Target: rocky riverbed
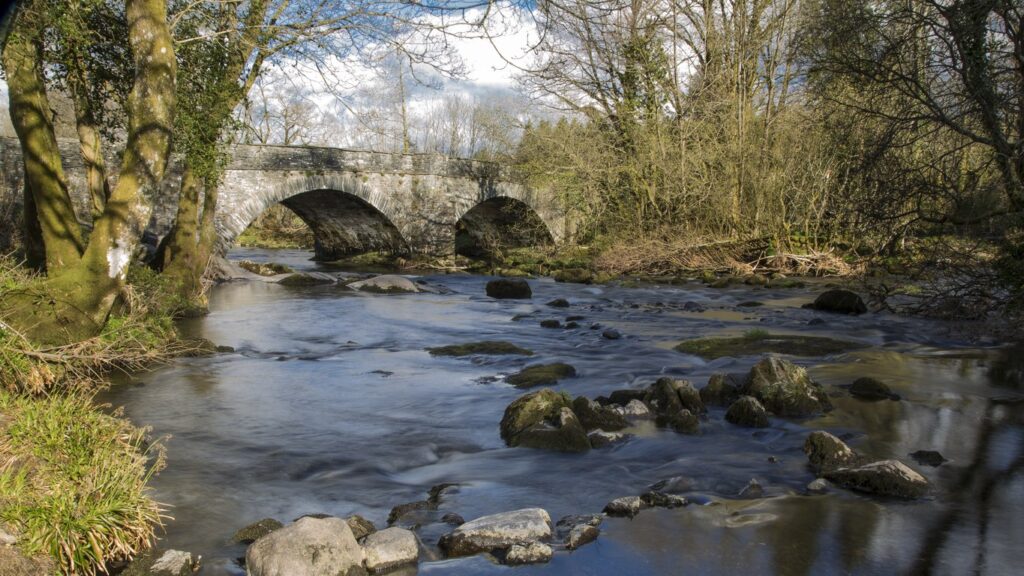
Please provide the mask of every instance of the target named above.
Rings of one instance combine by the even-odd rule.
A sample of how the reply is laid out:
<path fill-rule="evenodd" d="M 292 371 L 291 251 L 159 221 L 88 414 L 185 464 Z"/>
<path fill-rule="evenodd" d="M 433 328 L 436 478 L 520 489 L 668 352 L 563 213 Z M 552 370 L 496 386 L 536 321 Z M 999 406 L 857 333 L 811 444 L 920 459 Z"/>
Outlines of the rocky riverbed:
<path fill-rule="evenodd" d="M 328 268 L 315 268 L 300 254 L 242 251 L 235 256 L 261 263 L 279 261 L 316 282 L 231 282 L 211 293 L 212 315 L 189 322 L 185 329 L 235 351 L 207 358 L 182 359 L 169 367 L 133 376 L 104 397 L 159 435 L 168 434 L 169 466 L 153 483 L 174 518 L 160 546 L 203 555 L 201 575 L 268 574 L 276 556 L 303 538 L 342 538 L 320 543 L 345 552 L 360 569 L 427 574 L 664 574 L 976 573 L 1014 574 L 1024 498 L 1024 389 L 1021 351 L 994 341 L 969 345 L 951 325 L 864 311 L 844 297 L 815 302 L 829 287 L 813 282 L 802 288 L 586 285 L 529 279 L 529 297 L 516 285 L 487 293 L 487 277 L 444 275 L 370 281 L 364 291 Z M 539 413 L 512 410 L 532 399 L 542 400 Z M 238 530 L 264 518 L 277 518 L 251 533 Z"/>

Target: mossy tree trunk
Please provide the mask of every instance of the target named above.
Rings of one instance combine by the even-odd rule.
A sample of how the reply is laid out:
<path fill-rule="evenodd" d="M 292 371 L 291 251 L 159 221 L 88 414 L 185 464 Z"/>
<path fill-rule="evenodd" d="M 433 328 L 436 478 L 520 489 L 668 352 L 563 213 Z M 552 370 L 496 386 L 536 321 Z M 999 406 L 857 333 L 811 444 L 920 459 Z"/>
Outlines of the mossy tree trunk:
<path fill-rule="evenodd" d="M 269 38 L 261 25 L 268 15 L 270 4 L 263 0 L 252 1 L 244 17 L 237 22 L 233 16 L 225 19 L 226 27 L 237 29 L 226 49 L 224 65 L 201 83 L 192 78 L 192 87 L 179 86 L 183 90 L 191 89 L 200 93 L 189 94 L 188 98 L 210 103 L 203 107 L 205 115 L 201 120 L 202 126 L 189 134 L 187 148 L 183 150 L 184 164 L 176 221 L 159 263 L 164 275 L 175 279 L 183 296 L 200 303 L 203 297 L 202 280 L 215 247 L 216 237 L 214 224 L 219 182 L 223 172 L 223 160 L 219 148 L 233 112 L 244 99 L 260 74 L 262 64 L 267 56 L 266 49 Z"/>
<path fill-rule="evenodd" d="M 101 216 L 96 222 L 87 247 L 79 262 L 49 275 L 44 296 L 38 297 L 24 317 L 12 319 L 34 340 L 48 345 L 77 341 L 92 336 L 101 330 L 113 304 L 123 289 L 128 267 L 151 210 L 149 199 L 156 194 L 165 173 L 170 153 L 175 97 L 176 64 L 173 44 L 167 22 L 166 0 L 126 0 L 126 13 L 129 25 L 129 43 L 133 55 L 135 75 L 128 105 L 128 138 L 117 182 Z"/>
<path fill-rule="evenodd" d="M 43 46 L 45 23 L 39 2 L 33 1 L 20 7 L 3 49 L 2 58 L 9 90 L 9 108 L 13 125 L 21 145 L 24 162 L 25 184 L 32 197 L 39 231 L 46 253 L 45 266 L 51 273 L 60 271 L 79 262 L 83 249 L 83 244 L 80 227 L 75 215 L 64 174 L 45 86 L 43 55 Z"/>
<path fill-rule="evenodd" d="M 76 129 L 79 139 L 80 152 L 85 166 L 87 187 L 90 198 L 90 209 L 94 223 L 102 216 L 110 191 L 106 175 L 106 168 L 100 132 L 91 101 L 87 92 L 91 80 L 87 72 L 82 67 L 80 62 L 72 62 L 73 69 L 69 71 L 68 79 L 69 87 L 73 99 L 76 119 Z"/>

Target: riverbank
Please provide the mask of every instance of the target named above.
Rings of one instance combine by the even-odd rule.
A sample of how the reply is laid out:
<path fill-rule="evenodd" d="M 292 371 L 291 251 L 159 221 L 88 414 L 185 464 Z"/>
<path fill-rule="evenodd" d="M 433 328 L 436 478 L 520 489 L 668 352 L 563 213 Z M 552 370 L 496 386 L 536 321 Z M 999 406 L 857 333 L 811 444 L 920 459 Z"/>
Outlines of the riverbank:
<path fill-rule="evenodd" d="M 100 336 L 68 346 L 45 348 L 34 345 L 0 320 L 0 537 L 0 575 L 71 573 L 89 575 L 107 572 L 110 565 L 130 558 L 149 548 L 164 517 L 162 507 L 151 496 L 146 484 L 163 466 L 162 446 L 121 414 L 93 401 L 95 392 L 106 387 L 110 373 L 136 371 L 201 349 L 196 343 L 180 339 L 173 322 L 180 304 L 157 275 L 145 269 L 132 270 L 130 286 Z M 9 260 L 0 261 L 0 302 L 9 294 L 38 291 L 40 279 Z"/>

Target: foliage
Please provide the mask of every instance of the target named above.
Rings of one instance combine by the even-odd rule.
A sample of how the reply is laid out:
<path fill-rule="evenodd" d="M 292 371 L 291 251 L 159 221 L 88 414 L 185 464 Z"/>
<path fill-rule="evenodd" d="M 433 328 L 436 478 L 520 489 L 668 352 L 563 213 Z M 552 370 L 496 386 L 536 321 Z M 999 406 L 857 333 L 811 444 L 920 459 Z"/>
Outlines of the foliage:
<path fill-rule="evenodd" d="M 110 562 L 129 558 L 148 547 L 164 517 L 161 507 L 150 498 L 145 484 L 163 465 L 162 447 L 148 442 L 145 430 L 134 427 L 118 414 L 106 415 L 86 397 L 76 395 L 29 398 L 0 390 L 0 415 L 4 416 L 0 434 L 0 518 L 20 532 L 19 545 L 29 555 L 44 553 L 55 559 L 62 573 L 89 575 L 105 573 Z"/>

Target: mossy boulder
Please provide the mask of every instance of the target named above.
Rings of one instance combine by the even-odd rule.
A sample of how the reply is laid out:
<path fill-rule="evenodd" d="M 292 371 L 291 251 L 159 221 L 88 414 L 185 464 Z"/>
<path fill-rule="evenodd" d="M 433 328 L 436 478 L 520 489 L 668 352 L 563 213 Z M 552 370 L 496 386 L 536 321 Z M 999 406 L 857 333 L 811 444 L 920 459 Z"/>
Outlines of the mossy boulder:
<path fill-rule="evenodd" d="M 296 272 L 278 280 L 278 284 L 286 286 L 308 286 L 334 284 L 337 283 L 337 278 L 328 274 L 317 272 Z"/>
<path fill-rule="evenodd" d="M 607 431 L 616 431 L 627 427 L 628 423 L 624 417 L 611 409 L 603 407 L 596 401 L 580 396 L 573 401 L 572 408 L 584 428 L 588 431 L 596 429 Z"/>
<path fill-rule="evenodd" d="M 684 408 L 697 415 L 706 411 L 698 391 L 687 381 L 664 377 L 657 380 L 649 389 L 642 400 L 651 407 L 656 414 L 666 416 L 674 415 Z"/>
<path fill-rule="evenodd" d="M 861 457 L 844 442 L 832 434 L 824 431 L 815 431 L 810 434 L 805 441 L 803 449 L 808 458 L 809 464 L 814 471 L 819 474 L 825 471 L 856 464 L 862 461 Z"/>
<path fill-rule="evenodd" d="M 403 276 L 395 275 L 381 275 L 347 284 L 349 288 L 363 292 L 382 294 L 396 294 L 417 293 L 422 291 L 415 282 Z"/>
<path fill-rule="evenodd" d="M 511 375 L 506 378 L 507 382 L 518 388 L 525 389 L 541 386 L 552 385 L 562 379 L 576 376 L 576 371 L 573 366 L 563 363 L 551 363 L 538 365 L 530 366 L 515 374 Z"/>
<path fill-rule="evenodd" d="M 725 419 L 729 422 L 739 426 L 754 428 L 764 428 L 769 426 L 769 421 L 766 410 L 762 404 L 755 398 L 751 396 L 742 396 L 729 407 L 725 415 Z"/>
<path fill-rule="evenodd" d="M 532 291 L 527 281 L 525 280 L 513 278 L 502 278 L 489 281 L 486 285 L 485 289 L 488 296 L 497 299 L 528 299 L 532 297 Z"/>
<path fill-rule="evenodd" d="M 709 406 L 727 407 L 732 405 L 739 396 L 739 389 L 742 384 L 730 375 L 719 373 L 711 374 L 707 385 L 699 391 L 700 397 L 705 406 Z"/>
<path fill-rule="evenodd" d="M 473 355 L 513 355 L 532 356 L 534 353 L 530 350 L 520 347 L 508 342 L 502 341 L 481 341 L 468 343 L 430 348 L 426 349 L 431 355 L 440 356 L 444 356 L 461 357 Z"/>
<path fill-rule="evenodd" d="M 249 544 L 270 533 L 283 527 L 283 524 L 277 520 L 272 518 L 265 518 L 251 524 L 237 531 L 232 538 L 232 542 L 236 543 Z"/>
<path fill-rule="evenodd" d="M 674 413 L 658 416 L 658 423 L 671 428 L 678 433 L 692 435 L 699 434 L 699 418 L 689 410 L 684 408 Z"/>
<path fill-rule="evenodd" d="M 889 400 L 899 400 L 900 396 L 892 392 L 889 386 L 877 379 L 869 377 L 863 377 L 854 381 L 849 390 L 851 395 L 857 398 L 870 401 Z"/>
<path fill-rule="evenodd" d="M 751 369 L 742 392 L 755 398 L 768 410 L 780 417 L 805 417 L 817 415 L 832 409 L 831 403 L 822 387 L 811 380 L 805 369 L 786 360 L 773 356 L 768 356 L 759 362 Z"/>
<path fill-rule="evenodd" d="M 548 388 L 525 395 L 518 399 L 507 407 L 500 425 L 501 436 L 510 447 L 525 447 L 567 452 L 584 452 L 591 448 L 584 428 L 571 408 L 571 401 L 567 394 L 554 392 Z"/>
<path fill-rule="evenodd" d="M 862 298 L 857 294 L 849 290 L 837 289 L 833 289 L 820 294 L 813 303 L 805 305 L 806 308 L 835 313 L 857 315 L 867 312 L 867 308 Z"/>

